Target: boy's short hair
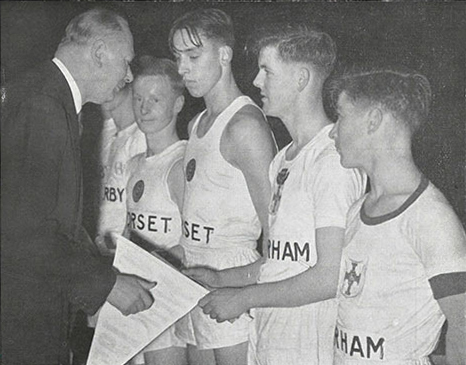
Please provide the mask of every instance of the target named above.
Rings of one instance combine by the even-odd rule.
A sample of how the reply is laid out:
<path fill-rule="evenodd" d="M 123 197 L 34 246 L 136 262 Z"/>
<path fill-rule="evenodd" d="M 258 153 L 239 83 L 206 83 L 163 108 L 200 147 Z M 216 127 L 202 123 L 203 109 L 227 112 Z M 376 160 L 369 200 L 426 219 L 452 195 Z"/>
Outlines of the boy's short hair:
<path fill-rule="evenodd" d="M 259 29 L 254 37 L 250 40 L 247 49 L 257 56 L 260 54 L 261 50 L 267 47 L 275 47 L 281 59 L 285 62 L 293 62 L 309 64 L 313 66 L 316 71 L 325 79 L 332 71 L 336 60 L 336 46 L 332 38 L 326 33 L 314 29 L 303 23 L 294 24 L 288 23 L 275 23 Z"/>
<path fill-rule="evenodd" d="M 362 72 L 349 72 L 344 75 L 337 78 L 330 83 L 330 93 L 333 104 L 336 105 L 339 96 L 344 92 L 354 104 L 361 103 L 366 103 L 379 105 L 385 110 L 389 112 L 398 120 L 408 126 L 409 130 L 413 133 L 417 131 L 423 122 L 427 119 L 432 97 L 431 87 L 426 77 L 420 74 L 410 70 L 399 71 L 391 69 L 385 69 L 381 70 L 374 70 Z"/>
<path fill-rule="evenodd" d="M 173 44 L 173 39 L 175 32 L 185 30 L 188 35 L 190 42 L 197 47 L 202 47 L 202 41 L 201 36 L 209 39 L 213 39 L 232 48 L 233 49 L 235 42 L 233 24 L 231 18 L 224 12 L 218 9 L 201 9 L 184 14 L 174 22 L 169 34 L 169 43 L 170 49 L 174 54 L 177 51 Z"/>
<path fill-rule="evenodd" d="M 169 80 L 173 90 L 177 96 L 183 95 L 184 89 L 184 85 L 182 77 L 178 72 L 176 63 L 174 61 L 164 58 L 158 58 L 148 55 L 144 55 L 137 59 L 134 65 L 135 75 L 135 80 L 139 77 L 146 76 L 165 76 Z"/>

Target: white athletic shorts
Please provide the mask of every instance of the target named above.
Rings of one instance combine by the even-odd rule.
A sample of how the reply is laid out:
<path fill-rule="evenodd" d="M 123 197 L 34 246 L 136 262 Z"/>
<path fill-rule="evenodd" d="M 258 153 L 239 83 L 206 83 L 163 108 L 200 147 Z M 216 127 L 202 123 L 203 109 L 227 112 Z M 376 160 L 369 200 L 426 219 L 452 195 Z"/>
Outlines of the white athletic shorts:
<path fill-rule="evenodd" d="M 186 347 L 186 342 L 177 337 L 175 333 L 175 325 L 172 325 L 159 336 L 155 339 L 135 356 L 130 362 L 131 365 L 137 365 L 145 363 L 144 358 L 144 353 L 173 347 Z"/>
<path fill-rule="evenodd" d="M 254 318 L 251 328 L 248 355 L 248 365 L 281 365 L 285 364 L 302 365 L 320 365 L 333 364 L 333 340 L 337 309 L 336 299 L 332 299 L 318 303 L 292 308 L 256 308 L 251 313 Z"/>
<path fill-rule="evenodd" d="M 248 341 L 251 318 L 246 314 L 241 316 L 232 323 L 228 322 L 218 323 L 203 313 L 201 308 L 196 306 L 193 310 L 176 323 L 176 333 L 178 337 L 187 343 L 203 350 L 227 347 L 239 344 Z M 185 267 L 206 266 L 217 270 L 246 265 L 256 261 L 260 256 L 255 249 L 239 247 L 229 248 L 201 248 L 189 246 L 182 246 L 185 250 Z M 246 245 L 251 246 L 251 242 Z"/>

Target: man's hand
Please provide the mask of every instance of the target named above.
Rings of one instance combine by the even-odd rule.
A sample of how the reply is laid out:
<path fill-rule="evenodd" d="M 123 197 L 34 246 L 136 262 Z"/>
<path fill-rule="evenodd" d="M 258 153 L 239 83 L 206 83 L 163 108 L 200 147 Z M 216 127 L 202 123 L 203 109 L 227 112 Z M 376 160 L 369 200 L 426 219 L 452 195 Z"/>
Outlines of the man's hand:
<path fill-rule="evenodd" d="M 249 310 L 245 298 L 242 294 L 245 289 L 228 288 L 213 291 L 200 300 L 198 304 L 202 308 L 204 313 L 208 315 L 213 319 L 220 323 L 229 320 L 231 321 L 237 318 L 242 314 Z"/>
<path fill-rule="evenodd" d="M 155 287 L 157 283 L 153 282 L 149 282 L 136 276 L 123 274 L 118 274 L 115 284 L 107 298 L 107 301 L 119 310 L 126 316 L 128 315 L 137 313 L 148 309 L 153 304 L 154 300 L 149 290 Z"/>
<path fill-rule="evenodd" d="M 95 243 L 100 252 L 102 256 L 114 256 L 116 247 L 115 244 L 109 235 L 98 235 L 95 240 Z"/>
<path fill-rule="evenodd" d="M 183 270 L 183 274 L 187 275 L 195 281 L 201 283 L 201 284 L 210 288 L 217 288 L 221 287 L 219 273 L 218 271 L 212 269 L 201 267 L 197 267 L 195 268 L 191 268 Z"/>

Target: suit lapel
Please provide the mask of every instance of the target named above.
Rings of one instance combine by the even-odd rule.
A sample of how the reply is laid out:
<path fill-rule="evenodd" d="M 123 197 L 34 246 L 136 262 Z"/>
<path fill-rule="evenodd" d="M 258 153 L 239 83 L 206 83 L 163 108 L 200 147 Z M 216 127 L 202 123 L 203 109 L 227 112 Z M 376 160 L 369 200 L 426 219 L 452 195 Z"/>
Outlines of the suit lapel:
<path fill-rule="evenodd" d="M 77 115 L 70 87 L 64 76 L 57 66 L 50 60 L 50 64 L 52 68 L 52 81 L 55 89 L 55 94 L 59 96 L 66 112 L 67 116 L 66 121 L 71 143 L 74 159 L 73 164 L 75 168 L 75 175 L 77 179 L 76 184 L 78 190 L 77 195 L 78 200 L 77 204 L 76 220 L 77 224 L 74 234 L 75 240 L 79 237 L 81 228 L 83 199 L 81 157 L 80 138 L 81 132 L 81 124 Z"/>

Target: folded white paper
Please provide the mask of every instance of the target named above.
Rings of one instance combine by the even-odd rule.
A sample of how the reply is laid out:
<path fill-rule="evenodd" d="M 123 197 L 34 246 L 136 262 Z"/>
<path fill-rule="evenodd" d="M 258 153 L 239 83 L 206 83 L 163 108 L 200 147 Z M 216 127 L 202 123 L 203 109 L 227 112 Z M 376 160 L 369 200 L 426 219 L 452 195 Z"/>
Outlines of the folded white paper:
<path fill-rule="evenodd" d="M 117 245 L 114 266 L 122 273 L 136 275 L 149 281 L 157 281 L 157 286 L 150 291 L 155 300 L 153 305 L 146 311 L 133 315 L 125 316 L 118 310 L 107 302 L 103 306 L 100 313 L 89 355 L 87 365 L 123 365 L 170 326 L 196 306 L 197 302 L 208 293 L 206 289 L 184 275 L 168 264 L 147 252 L 132 242 L 116 234 L 114 238 Z"/>

